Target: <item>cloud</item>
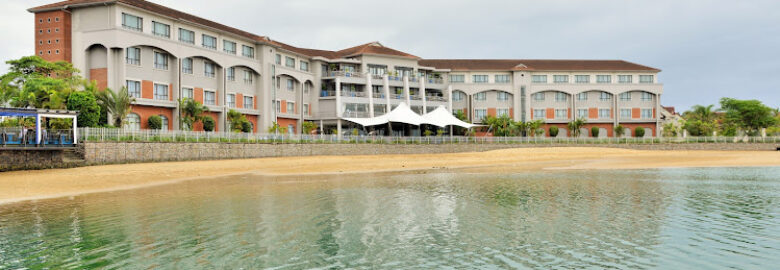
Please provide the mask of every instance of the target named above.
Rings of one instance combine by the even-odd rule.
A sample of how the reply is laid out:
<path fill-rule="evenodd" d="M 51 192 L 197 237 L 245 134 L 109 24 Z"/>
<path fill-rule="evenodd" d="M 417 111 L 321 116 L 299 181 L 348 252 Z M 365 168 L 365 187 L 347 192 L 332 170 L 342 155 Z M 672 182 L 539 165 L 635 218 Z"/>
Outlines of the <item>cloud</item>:
<path fill-rule="evenodd" d="M 774 107 L 780 106 L 780 38 L 780 17 L 773 13 L 780 9 L 780 1 L 672 0 L 638 1 L 613 0 L 481 1 L 400 0 L 394 1 L 298 0 L 218 1 L 163 0 L 155 2 L 293 45 L 303 47 L 337 50 L 373 41 L 425 58 L 542 58 L 565 59 L 622 59 L 662 69 L 659 79 L 666 87 L 661 103 L 685 109 L 696 104 L 714 104 L 720 97 L 757 98 Z M 5 9 L 0 10 L 0 35 L 16 42 L 6 42 L 0 50 L 0 59 L 10 59 L 33 53 L 33 16 L 24 10 L 29 7 L 54 1 L 5 0 Z M 0 66 L 0 72 L 4 72 L 6 66 Z"/>

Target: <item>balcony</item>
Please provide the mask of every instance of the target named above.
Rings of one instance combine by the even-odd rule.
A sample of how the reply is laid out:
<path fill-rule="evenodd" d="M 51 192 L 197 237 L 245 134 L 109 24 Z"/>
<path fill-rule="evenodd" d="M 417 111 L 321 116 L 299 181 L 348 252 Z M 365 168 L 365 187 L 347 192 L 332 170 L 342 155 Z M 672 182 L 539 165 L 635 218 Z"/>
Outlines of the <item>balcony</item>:
<path fill-rule="evenodd" d="M 365 111 L 346 111 L 342 113 L 342 117 L 349 118 L 369 118 L 370 116 L 369 112 Z"/>
<path fill-rule="evenodd" d="M 328 73 L 328 77 L 349 77 L 362 78 L 365 76 L 358 71 L 329 71 Z"/>

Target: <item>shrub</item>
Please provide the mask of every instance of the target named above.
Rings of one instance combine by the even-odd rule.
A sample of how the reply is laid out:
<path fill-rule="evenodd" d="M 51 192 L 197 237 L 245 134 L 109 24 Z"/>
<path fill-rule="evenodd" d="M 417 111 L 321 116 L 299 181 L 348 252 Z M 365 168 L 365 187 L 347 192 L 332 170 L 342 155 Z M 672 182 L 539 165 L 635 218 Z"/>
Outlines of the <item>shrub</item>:
<path fill-rule="evenodd" d="M 94 95 L 90 92 L 86 91 L 78 91 L 70 94 L 67 100 L 67 110 L 79 111 L 77 125 L 79 127 L 97 127 L 101 116 L 101 110 Z"/>
<path fill-rule="evenodd" d="M 549 131 L 550 137 L 557 137 L 557 136 L 559 132 L 559 128 L 555 126 L 553 126 L 549 128 Z"/>
<path fill-rule="evenodd" d="M 215 122 L 213 118 L 210 116 L 204 116 L 202 120 L 203 126 L 204 131 L 209 132 L 214 131 L 215 126 Z"/>
<path fill-rule="evenodd" d="M 635 133 L 635 137 L 642 138 L 640 137 L 644 137 L 645 133 L 645 132 L 644 128 L 640 127 L 636 127 L 634 133 Z"/>
<path fill-rule="evenodd" d="M 433 131 L 432 131 L 428 129 L 429 130 L 425 130 L 424 132 L 424 136 L 431 136 L 433 135 Z"/>
<path fill-rule="evenodd" d="M 618 125 L 614 127 L 615 136 L 618 137 L 622 137 L 625 133 L 625 129 L 622 125 Z"/>
<path fill-rule="evenodd" d="M 157 115 L 152 115 L 154 116 L 150 116 L 147 121 L 149 129 L 158 130 L 162 128 L 162 121 L 161 117 Z"/>
<path fill-rule="evenodd" d="M 597 127 L 592 127 L 591 130 L 591 136 L 595 138 L 597 138 L 599 135 L 600 129 Z"/>
<path fill-rule="evenodd" d="M 241 128 L 242 132 L 247 133 L 251 133 L 253 130 L 252 124 L 248 121 L 245 121 L 240 124 L 242 125 Z"/>

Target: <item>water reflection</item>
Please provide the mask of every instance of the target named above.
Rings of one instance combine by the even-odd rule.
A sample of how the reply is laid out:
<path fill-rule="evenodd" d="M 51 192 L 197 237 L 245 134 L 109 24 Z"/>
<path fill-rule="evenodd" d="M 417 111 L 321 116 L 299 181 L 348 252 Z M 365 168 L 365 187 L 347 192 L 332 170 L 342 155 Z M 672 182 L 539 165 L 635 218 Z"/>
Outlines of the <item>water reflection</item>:
<path fill-rule="evenodd" d="M 685 169 L 637 171 L 555 172 L 502 175 L 453 173 L 324 177 L 268 178 L 252 175 L 190 182 L 131 191 L 109 193 L 0 206 L 0 268 L 249 268 L 439 268 L 446 265 L 462 268 L 689 268 L 771 268 L 780 258 L 779 227 L 780 168 L 746 168 L 742 169 Z"/>

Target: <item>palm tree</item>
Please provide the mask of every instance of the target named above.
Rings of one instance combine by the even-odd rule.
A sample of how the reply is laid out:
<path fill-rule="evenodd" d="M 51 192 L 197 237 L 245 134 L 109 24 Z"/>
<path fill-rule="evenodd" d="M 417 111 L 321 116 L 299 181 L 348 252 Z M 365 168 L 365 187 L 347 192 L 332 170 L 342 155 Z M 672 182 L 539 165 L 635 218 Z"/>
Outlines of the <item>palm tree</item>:
<path fill-rule="evenodd" d="M 203 114 L 208 111 L 208 107 L 192 99 L 185 98 L 183 99 L 179 99 L 180 109 L 180 129 L 192 130 L 193 124 L 203 120 Z"/>
<path fill-rule="evenodd" d="M 580 134 L 580 128 L 581 128 L 585 125 L 587 121 L 583 118 L 578 118 L 568 123 L 567 126 L 571 132 L 572 136 L 577 138 Z"/>
<path fill-rule="evenodd" d="M 714 105 L 703 106 L 701 105 L 696 105 L 692 107 L 692 111 L 691 111 L 686 114 L 689 114 L 691 118 L 699 120 L 705 122 L 712 122 L 716 117 L 715 112 L 718 110 L 713 110 Z"/>
<path fill-rule="evenodd" d="M 113 119 L 114 126 L 118 127 L 122 127 L 124 118 L 127 116 L 130 111 L 132 102 L 134 102 L 135 98 L 129 96 L 128 92 L 126 87 L 122 87 L 119 92 L 115 92 L 109 88 L 107 88 L 103 91 L 97 91 L 96 96 L 98 103 Z"/>
<path fill-rule="evenodd" d="M 542 135 L 544 132 L 541 128 L 541 126 L 545 123 L 541 120 L 533 120 L 535 121 L 526 122 L 526 127 L 530 134 L 534 136 Z"/>

